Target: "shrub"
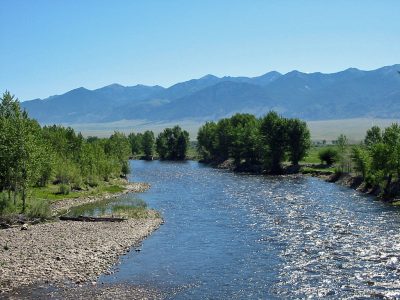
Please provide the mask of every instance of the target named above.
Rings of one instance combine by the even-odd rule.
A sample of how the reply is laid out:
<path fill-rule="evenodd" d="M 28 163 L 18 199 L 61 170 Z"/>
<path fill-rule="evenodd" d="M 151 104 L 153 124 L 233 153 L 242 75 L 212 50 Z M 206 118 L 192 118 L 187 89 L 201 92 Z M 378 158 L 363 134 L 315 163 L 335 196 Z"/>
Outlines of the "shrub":
<path fill-rule="evenodd" d="M 61 184 L 59 187 L 59 194 L 63 195 L 67 195 L 69 194 L 71 190 L 69 185 L 67 184 Z"/>
<path fill-rule="evenodd" d="M 339 157 L 338 152 L 338 151 L 332 148 L 326 148 L 321 150 L 320 150 L 318 154 L 319 158 L 321 161 L 321 163 L 325 163 L 324 162 L 328 165 L 331 165 L 337 161 Z"/>
<path fill-rule="evenodd" d="M 7 208 L 9 204 L 8 198 L 7 197 L 4 193 L 0 193 L 0 215 L 2 215 L 5 211 Z"/>
<path fill-rule="evenodd" d="M 35 218 L 46 219 L 50 217 L 51 213 L 50 207 L 48 201 L 42 200 L 37 200 L 39 201 L 35 201 L 29 209 L 28 212 L 28 216 L 32 218 Z"/>

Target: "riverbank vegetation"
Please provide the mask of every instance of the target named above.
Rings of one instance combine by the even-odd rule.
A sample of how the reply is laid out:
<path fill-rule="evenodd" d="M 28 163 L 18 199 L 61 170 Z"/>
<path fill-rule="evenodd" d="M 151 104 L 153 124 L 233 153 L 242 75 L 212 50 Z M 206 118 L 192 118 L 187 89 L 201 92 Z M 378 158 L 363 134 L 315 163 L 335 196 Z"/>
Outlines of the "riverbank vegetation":
<path fill-rule="evenodd" d="M 235 170 L 239 171 L 264 172 L 275 174 L 279 174 L 283 172 L 283 163 L 287 158 L 293 166 L 298 167 L 299 163 L 306 155 L 311 146 L 310 133 L 305 122 L 298 119 L 290 119 L 281 117 L 275 112 L 271 112 L 263 117 L 257 119 L 254 115 L 248 114 L 237 114 L 229 118 L 222 119 L 217 122 L 208 122 L 199 128 L 197 139 L 197 148 L 202 161 L 217 164 L 221 163 L 229 159 L 233 160 Z"/>
<path fill-rule="evenodd" d="M 186 130 L 182 130 L 180 126 L 175 126 L 172 128 L 165 128 L 163 132 L 159 133 L 156 139 L 153 132 L 148 130 L 143 133 L 132 133 L 128 135 L 131 147 L 131 150 L 133 157 L 149 160 L 155 159 L 157 158 L 163 160 L 183 160 L 195 157 L 195 153 L 194 153 L 189 140 L 189 134 Z M 188 157 L 188 152 L 190 156 Z"/>
<path fill-rule="evenodd" d="M 400 125 L 395 123 L 383 130 L 376 126 L 374 126 L 367 131 L 363 144 L 353 148 L 351 154 L 354 170 L 363 180 L 366 188 L 373 189 L 383 197 L 388 198 L 397 197 L 400 193 Z"/>
<path fill-rule="evenodd" d="M 356 144 L 350 144 L 346 136 L 341 134 L 331 145 L 314 146 L 310 149 L 307 156 L 303 159 L 301 173 L 311 173 L 317 175 L 332 175 L 332 181 L 341 180 L 345 185 L 354 187 L 361 191 L 370 193 L 385 199 L 397 199 L 400 195 L 400 124 L 394 123 L 385 129 L 375 126 L 367 130 L 363 142 Z"/>
<path fill-rule="evenodd" d="M 51 199 L 64 198 L 71 194 L 81 191 L 95 190 L 99 193 L 108 189 L 118 189 L 117 183 L 112 180 L 117 180 L 130 172 L 128 161 L 131 151 L 129 140 L 121 133 L 116 132 L 109 138 L 91 138 L 85 139 L 80 133 L 76 133 L 72 128 L 67 128 L 57 125 L 41 127 L 36 120 L 29 118 L 28 114 L 22 110 L 18 100 L 7 91 L 1 97 L 0 111 L 0 215 L 20 212 L 29 214 L 41 207 L 45 207 L 47 203 L 43 203 L 42 199 Z"/>

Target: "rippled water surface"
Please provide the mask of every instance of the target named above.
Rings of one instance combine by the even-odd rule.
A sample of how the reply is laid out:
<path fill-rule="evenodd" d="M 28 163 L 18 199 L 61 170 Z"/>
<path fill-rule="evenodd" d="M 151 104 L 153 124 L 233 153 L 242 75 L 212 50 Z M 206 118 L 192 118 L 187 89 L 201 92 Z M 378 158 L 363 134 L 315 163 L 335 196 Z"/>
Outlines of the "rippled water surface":
<path fill-rule="evenodd" d="M 333 298 L 400 297 L 400 257 L 399 210 L 351 190 L 313 178 L 275 177 L 240 175 L 206 167 L 196 162 L 177 163 L 132 161 L 133 180 L 148 182 L 153 186 L 149 191 L 139 196 L 152 207 L 160 211 L 165 219 L 165 224 L 142 244 L 141 252 L 132 251 L 122 258 L 115 274 L 101 277 L 100 282 L 125 282 L 156 287 L 167 291 L 178 290 L 170 297 L 176 299 L 242 299 Z"/>

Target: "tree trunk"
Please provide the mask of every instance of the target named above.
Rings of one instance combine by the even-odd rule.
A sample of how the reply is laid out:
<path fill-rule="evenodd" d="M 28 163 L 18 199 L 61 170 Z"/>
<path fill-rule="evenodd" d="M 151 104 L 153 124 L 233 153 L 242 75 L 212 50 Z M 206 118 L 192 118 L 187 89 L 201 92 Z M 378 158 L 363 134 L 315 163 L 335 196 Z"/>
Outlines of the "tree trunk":
<path fill-rule="evenodd" d="M 23 188 L 22 191 L 22 200 L 23 206 L 22 211 L 24 214 L 26 207 L 26 195 L 25 188 Z"/>

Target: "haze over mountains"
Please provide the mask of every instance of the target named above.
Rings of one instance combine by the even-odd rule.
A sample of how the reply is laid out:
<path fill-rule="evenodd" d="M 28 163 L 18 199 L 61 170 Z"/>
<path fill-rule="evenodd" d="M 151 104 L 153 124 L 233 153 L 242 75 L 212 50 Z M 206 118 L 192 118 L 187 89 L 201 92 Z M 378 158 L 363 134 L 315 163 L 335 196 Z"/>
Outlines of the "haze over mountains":
<path fill-rule="evenodd" d="M 22 106 L 35 118 L 44 124 L 53 123 L 99 123 L 123 120 L 142 120 L 168 122 L 179 120 L 214 120 L 239 112 L 247 112 L 261 115 L 271 110 L 275 110 L 287 117 L 297 117 L 307 120 L 323 120 L 353 118 L 400 118 L 400 65 L 393 65 L 370 71 L 364 71 L 352 68 L 333 74 L 292 72 L 285 74 L 270 72 L 258 77 L 218 77 L 210 75 L 176 84 L 170 87 L 135 85 L 137 86 L 123 86 L 114 84 L 94 90 L 90 90 L 80 87 L 62 95 L 22 102 Z"/>

